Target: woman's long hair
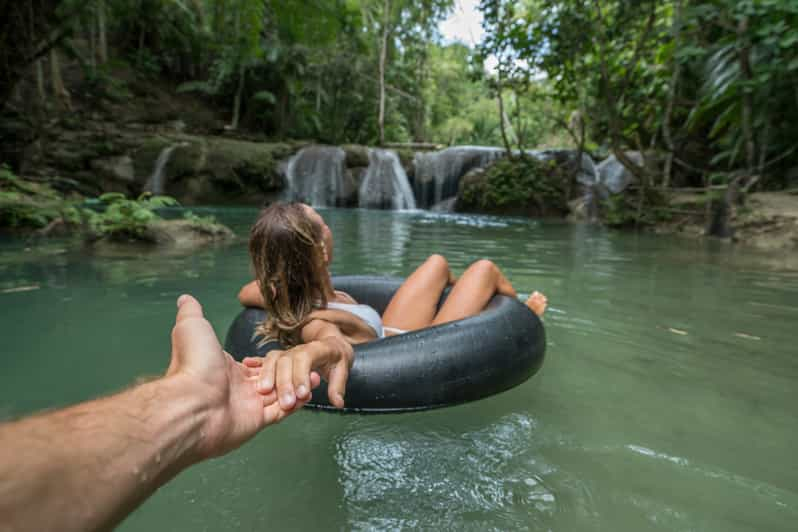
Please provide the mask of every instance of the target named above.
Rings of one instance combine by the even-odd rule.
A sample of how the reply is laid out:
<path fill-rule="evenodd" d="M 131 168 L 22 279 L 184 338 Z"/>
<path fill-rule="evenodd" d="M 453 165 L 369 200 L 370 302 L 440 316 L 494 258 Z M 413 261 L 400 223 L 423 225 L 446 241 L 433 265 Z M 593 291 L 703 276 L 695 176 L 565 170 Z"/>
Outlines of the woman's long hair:
<path fill-rule="evenodd" d="M 249 250 L 255 274 L 265 305 L 267 317 L 255 330 L 255 334 L 263 337 L 259 345 L 276 338 L 285 348 L 301 344 L 301 329 L 306 323 L 311 312 L 318 308 L 326 308 L 328 295 L 332 290 L 325 262 L 322 228 L 309 217 L 303 205 L 299 203 L 275 203 L 262 210 L 250 233 Z"/>

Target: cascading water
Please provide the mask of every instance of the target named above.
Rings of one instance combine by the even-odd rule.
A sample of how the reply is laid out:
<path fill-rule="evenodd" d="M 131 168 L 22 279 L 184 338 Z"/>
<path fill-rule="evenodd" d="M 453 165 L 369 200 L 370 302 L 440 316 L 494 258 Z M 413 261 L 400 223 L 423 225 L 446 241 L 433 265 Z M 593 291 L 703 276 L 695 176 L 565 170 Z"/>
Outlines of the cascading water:
<path fill-rule="evenodd" d="M 416 209 L 416 202 L 405 171 L 395 151 L 380 149 L 369 149 L 369 165 L 363 177 L 359 190 L 359 207 L 376 208 L 391 208 L 395 210 Z"/>
<path fill-rule="evenodd" d="M 286 176 L 289 187 L 288 194 L 290 199 L 307 203 L 313 206 L 336 206 L 341 204 L 345 193 L 346 184 L 345 179 L 345 151 L 339 147 L 327 146 L 309 146 L 301 150 L 288 161 L 286 168 Z"/>
<path fill-rule="evenodd" d="M 179 143 L 163 148 L 156 161 L 153 171 L 145 185 L 144 190 L 150 192 L 154 195 L 162 195 L 164 192 L 164 182 L 165 170 L 173 152 L 176 148 L 181 147 L 186 145 L 186 143 Z"/>
<path fill-rule="evenodd" d="M 460 178 L 471 169 L 486 166 L 491 162 L 503 156 L 505 152 L 502 148 L 494 147 L 466 146 L 449 147 L 438 152 L 422 153 L 417 153 L 414 158 L 415 172 L 415 191 L 417 200 L 422 208 L 427 208 L 457 195 Z"/>

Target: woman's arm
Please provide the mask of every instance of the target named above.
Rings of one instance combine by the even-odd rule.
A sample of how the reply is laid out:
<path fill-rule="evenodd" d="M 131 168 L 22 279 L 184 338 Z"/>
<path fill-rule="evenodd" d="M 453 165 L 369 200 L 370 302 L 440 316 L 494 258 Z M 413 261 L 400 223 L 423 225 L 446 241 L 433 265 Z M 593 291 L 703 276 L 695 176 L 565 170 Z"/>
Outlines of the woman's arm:
<path fill-rule="evenodd" d="M 293 409 L 297 401 L 305 402 L 311 398 L 311 371 L 315 369 L 328 383 L 328 396 L 331 404 L 339 408 L 343 407 L 348 375 L 354 359 L 354 349 L 335 324 L 323 320 L 315 319 L 303 327 L 302 336 L 304 343 L 286 351 L 278 350 L 269 352 L 263 360 L 259 385 L 259 391 L 263 394 L 269 394 L 275 387 L 280 406 L 287 410 Z"/>
<path fill-rule="evenodd" d="M 256 281 L 252 281 L 242 287 L 238 294 L 238 299 L 243 306 L 248 307 L 253 307 L 264 308 L 264 302 L 259 283 Z"/>

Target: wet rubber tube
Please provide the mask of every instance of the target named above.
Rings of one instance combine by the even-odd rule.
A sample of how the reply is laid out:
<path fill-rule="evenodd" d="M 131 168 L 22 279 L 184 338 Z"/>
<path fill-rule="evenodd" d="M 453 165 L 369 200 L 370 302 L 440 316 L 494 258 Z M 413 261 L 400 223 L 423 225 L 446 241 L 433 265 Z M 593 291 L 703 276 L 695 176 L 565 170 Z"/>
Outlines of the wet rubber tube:
<path fill-rule="evenodd" d="M 347 385 L 344 411 L 381 413 L 419 410 L 442 407 L 480 399 L 504 391 L 525 381 L 537 372 L 543 363 L 545 350 L 545 333 L 540 319 L 522 303 L 514 298 L 496 295 L 479 315 L 462 320 L 386 338 L 355 346 L 355 358 Z M 352 295 L 358 302 L 370 305 L 382 314 L 391 298 L 401 284 L 402 279 L 365 276 L 342 276 L 333 278 L 333 286 Z M 253 355 L 262 355 L 281 346 L 272 341 L 259 348 L 253 334 L 256 324 L 265 318 L 263 309 L 247 308 L 240 313 L 229 328 L 224 347 L 237 361 Z M 306 407 L 332 409 L 327 398 L 326 385 L 323 381 Z"/>

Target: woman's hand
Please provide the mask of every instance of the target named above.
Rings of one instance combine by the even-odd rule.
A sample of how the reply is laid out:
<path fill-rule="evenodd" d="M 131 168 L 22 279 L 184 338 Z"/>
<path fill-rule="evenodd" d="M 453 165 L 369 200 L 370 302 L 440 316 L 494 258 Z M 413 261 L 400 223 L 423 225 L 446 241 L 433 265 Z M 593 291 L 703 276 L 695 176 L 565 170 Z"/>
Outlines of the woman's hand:
<path fill-rule="evenodd" d="M 310 399 L 312 387 L 320 374 L 328 383 L 328 397 L 331 404 L 339 408 L 344 407 L 344 398 L 349 372 L 354 359 L 353 347 L 342 336 L 333 335 L 297 346 L 289 350 L 275 350 L 268 353 L 264 358 L 246 358 L 243 363 L 250 368 L 260 366 L 258 390 L 261 394 L 268 396 L 276 392 L 280 407 L 288 411 L 293 409 L 298 401 L 304 403 Z"/>

